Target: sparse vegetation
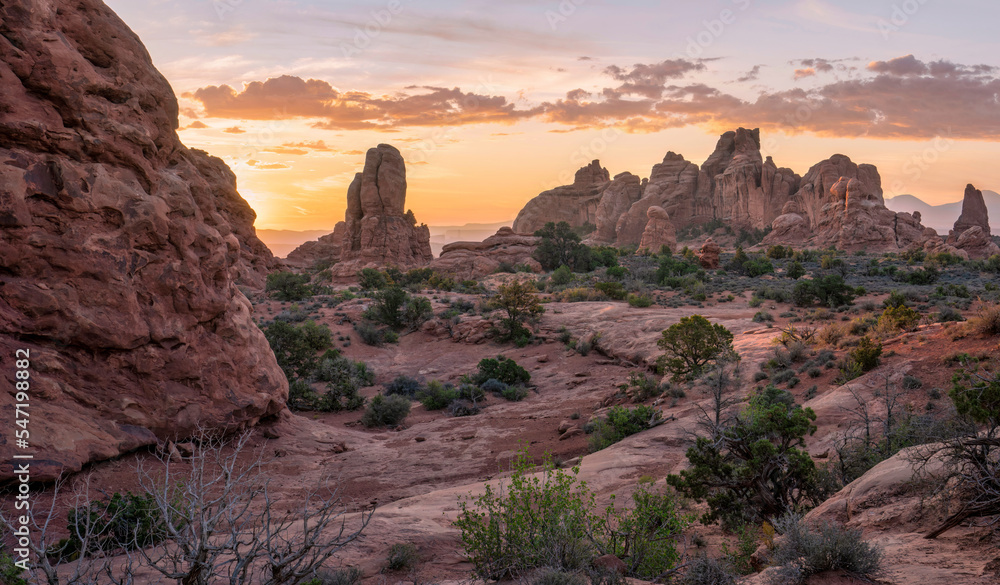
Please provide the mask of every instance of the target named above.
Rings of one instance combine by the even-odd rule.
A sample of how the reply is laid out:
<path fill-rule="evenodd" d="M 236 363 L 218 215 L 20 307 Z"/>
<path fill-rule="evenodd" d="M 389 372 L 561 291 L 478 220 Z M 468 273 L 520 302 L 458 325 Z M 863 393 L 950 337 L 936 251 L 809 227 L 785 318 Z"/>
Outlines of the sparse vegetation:
<path fill-rule="evenodd" d="M 679 323 L 673 325 L 663 332 L 657 344 L 665 353 L 658 361 L 658 365 L 663 369 L 672 373 L 675 380 L 690 379 L 702 373 L 707 365 L 724 353 L 732 351 L 733 334 L 721 325 L 711 323 L 699 314 L 681 318 Z"/>

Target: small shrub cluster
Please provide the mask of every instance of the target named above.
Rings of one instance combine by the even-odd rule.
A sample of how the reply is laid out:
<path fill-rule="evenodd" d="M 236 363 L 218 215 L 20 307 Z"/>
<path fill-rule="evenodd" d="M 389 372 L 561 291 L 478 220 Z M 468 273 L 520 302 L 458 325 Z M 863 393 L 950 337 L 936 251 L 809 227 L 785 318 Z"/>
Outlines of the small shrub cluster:
<path fill-rule="evenodd" d="M 615 406 L 610 409 L 605 417 L 597 419 L 587 425 L 585 429 L 590 435 L 589 444 L 592 452 L 603 449 L 627 437 L 647 429 L 654 425 L 659 417 L 659 412 L 650 406 L 639 405 L 632 408 L 627 408 L 620 406 Z"/>
<path fill-rule="evenodd" d="M 798 585 L 805 582 L 809 576 L 830 570 L 843 570 L 870 580 L 881 573 L 883 556 L 880 549 L 864 540 L 860 530 L 850 529 L 829 523 L 824 523 L 814 528 L 806 526 L 797 515 L 789 515 L 776 522 L 776 528 L 783 536 L 772 556 L 771 563 L 779 568 L 772 581 L 775 585 Z"/>
<path fill-rule="evenodd" d="M 387 396 L 379 394 L 372 398 L 361 420 L 362 424 L 368 428 L 379 427 L 390 427 L 399 426 L 408 415 L 411 407 L 410 400 L 403 396 L 396 394 Z"/>

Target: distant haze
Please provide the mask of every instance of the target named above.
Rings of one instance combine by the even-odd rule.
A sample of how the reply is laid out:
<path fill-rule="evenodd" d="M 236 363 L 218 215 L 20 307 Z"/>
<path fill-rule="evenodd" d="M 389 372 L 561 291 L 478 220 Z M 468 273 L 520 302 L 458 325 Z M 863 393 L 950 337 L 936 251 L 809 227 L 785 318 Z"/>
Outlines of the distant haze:
<path fill-rule="evenodd" d="M 885 199 L 886 207 L 897 212 L 910 212 L 918 211 L 922 214 L 921 221 L 924 226 L 930 227 L 942 234 L 946 234 L 952 229 L 962 210 L 962 200 L 940 205 L 931 205 L 912 195 L 905 194 Z M 991 229 L 994 234 L 1000 234 L 1000 193 L 988 190 L 983 190 L 984 200 L 987 206 Z"/>

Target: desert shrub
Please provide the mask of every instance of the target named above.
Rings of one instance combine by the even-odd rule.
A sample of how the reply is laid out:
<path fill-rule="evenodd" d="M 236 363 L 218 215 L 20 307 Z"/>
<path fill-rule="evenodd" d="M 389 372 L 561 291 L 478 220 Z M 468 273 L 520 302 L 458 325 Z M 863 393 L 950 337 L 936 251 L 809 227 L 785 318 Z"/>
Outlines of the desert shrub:
<path fill-rule="evenodd" d="M 514 361 L 501 355 L 496 358 L 486 358 L 480 361 L 477 367 L 477 372 L 472 377 L 472 381 L 477 384 L 483 384 L 493 379 L 508 385 L 523 385 L 528 383 L 531 377 L 529 372 Z"/>
<path fill-rule="evenodd" d="M 549 222 L 533 234 L 541 239 L 533 255 L 534 259 L 538 261 L 544 270 L 553 270 L 564 265 L 578 271 L 586 271 L 590 269 L 591 253 L 590 248 L 580 243 L 580 237 L 567 222 Z"/>
<path fill-rule="evenodd" d="M 807 373 L 810 378 L 816 378 L 821 376 L 822 372 L 821 368 L 813 367 L 808 369 Z"/>
<path fill-rule="evenodd" d="M 789 266 L 786 272 L 786 276 L 792 279 L 797 280 L 802 277 L 805 276 L 806 272 L 802 264 L 797 261 L 793 261 Z"/>
<path fill-rule="evenodd" d="M 399 395 L 413 399 L 422 386 L 419 380 L 404 375 L 400 375 L 384 386 L 384 394 L 388 396 L 391 395 Z"/>
<path fill-rule="evenodd" d="M 751 320 L 754 322 L 760 323 L 765 322 L 774 322 L 774 317 L 769 312 L 765 311 L 758 311 Z"/>
<path fill-rule="evenodd" d="M 663 332 L 656 345 L 666 353 L 657 360 L 659 368 L 672 372 L 674 380 L 689 379 L 702 373 L 705 367 L 724 353 L 735 351 L 732 346 L 733 334 L 722 325 L 711 323 L 700 315 L 691 315 L 682 319 Z"/>
<path fill-rule="evenodd" d="M 424 388 L 417 392 L 416 397 L 419 402 L 424 406 L 426 410 L 440 410 L 445 408 L 454 400 L 458 399 L 458 391 L 452 384 L 445 384 L 437 380 L 433 380 L 427 384 Z"/>
<path fill-rule="evenodd" d="M 580 572 L 565 571 L 546 567 L 542 569 L 536 574 L 531 582 L 531 585 L 590 585 L 585 575 Z"/>
<path fill-rule="evenodd" d="M 754 294 L 748 302 L 748 306 L 751 308 L 757 308 L 763 306 L 764 299 Z"/>
<path fill-rule="evenodd" d="M 477 414 L 481 411 L 481 407 L 476 402 L 460 398 L 458 398 L 449 403 L 447 408 L 450 416 L 455 417 L 473 416 Z"/>
<path fill-rule="evenodd" d="M 935 316 L 936 321 L 941 323 L 952 322 L 963 322 L 965 319 L 961 312 L 952 307 L 945 305 L 940 305 Z"/>
<path fill-rule="evenodd" d="M 772 383 L 777 384 L 781 384 L 785 383 L 789 381 L 795 377 L 795 371 L 788 369 L 782 370 L 775 373 L 771 376 Z"/>
<path fill-rule="evenodd" d="M 329 328 L 310 320 L 301 325 L 297 326 L 284 322 L 276 321 L 265 329 L 264 334 L 274 354 L 278 364 L 282 369 L 289 381 L 299 378 L 308 378 L 318 363 L 317 354 L 332 347 L 332 338 Z"/>
<path fill-rule="evenodd" d="M 372 305 L 364 312 L 364 317 L 374 322 L 383 324 L 395 330 L 410 329 L 415 330 L 424 322 L 433 316 L 430 301 L 423 297 L 414 297 L 398 286 L 391 286 L 375 293 Z"/>
<path fill-rule="evenodd" d="M 378 290 L 388 286 L 388 278 L 386 274 L 378 270 L 371 268 L 364 268 L 358 272 L 357 276 L 359 281 L 359 285 L 362 290 Z"/>
<path fill-rule="evenodd" d="M 116 493 L 106 500 L 90 502 L 89 507 L 80 506 L 69 510 L 67 520 L 68 538 L 62 540 L 56 545 L 53 556 L 63 559 L 72 559 L 83 553 L 113 553 L 154 546 L 168 538 L 167 527 L 154 498 L 151 494 Z M 89 539 L 81 540 L 81 535 L 92 534 Z M 87 551 L 83 550 L 84 546 L 89 547 Z"/>
<path fill-rule="evenodd" d="M 361 422 L 368 428 L 378 427 L 397 426 L 408 416 L 411 406 L 409 400 L 403 396 L 397 395 L 384 396 L 380 394 L 373 397 L 362 417 Z"/>
<path fill-rule="evenodd" d="M 308 581 L 304 581 L 304 585 L 360 585 L 363 575 L 362 571 L 355 567 L 345 567 L 347 568 L 336 569 L 328 571 L 319 571 L 316 577 Z"/>
<path fill-rule="evenodd" d="M 387 342 L 386 331 L 377 327 L 372 323 L 367 321 L 355 322 L 353 328 L 364 343 L 371 346 L 379 347 L 383 345 Z"/>
<path fill-rule="evenodd" d="M 659 413 L 651 407 L 643 405 L 639 405 L 630 409 L 620 406 L 613 406 L 604 417 L 596 419 L 590 426 L 590 436 L 589 440 L 591 451 L 597 451 L 605 448 L 627 437 L 647 429 L 655 423 Z"/>
<path fill-rule="evenodd" d="M 650 306 L 653 304 L 653 300 L 651 296 L 647 294 L 628 294 L 627 301 L 630 306 L 638 308 L 645 308 Z"/>
<path fill-rule="evenodd" d="M 314 294 L 309 284 L 310 280 L 310 276 L 303 274 L 296 274 L 287 270 L 286 272 L 278 272 L 267 274 L 266 281 L 265 290 L 273 298 L 280 301 L 299 301 L 310 297 Z"/>
<path fill-rule="evenodd" d="M 787 391 L 769 386 L 750 396 L 747 406 L 732 423 L 715 431 L 711 437 L 700 436 L 686 454 L 692 467 L 666 479 L 681 494 L 697 501 L 706 501 L 710 509 L 702 517 L 703 523 L 721 521 L 725 527 L 733 528 L 749 523 L 757 524 L 821 501 L 826 494 L 819 482 L 816 467 L 804 448 L 804 435 L 815 432 L 815 413 L 809 408 L 801 408 Z"/>
<path fill-rule="evenodd" d="M 508 388 L 508 385 L 494 378 L 490 378 L 480 386 L 483 391 L 495 394 L 499 394 Z"/>
<path fill-rule="evenodd" d="M 512 282 L 498 286 L 498 293 L 490 299 L 489 308 L 502 311 L 504 315 L 500 320 L 498 341 L 505 341 L 528 342 L 531 337 L 531 333 L 524 323 L 537 319 L 544 311 L 537 297 L 535 288 L 529 283 L 517 281 Z"/>
<path fill-rule="evenodd" d="M 887 307 L 880 316 L 878 321 L 878 325 L 884 328 L 898 330 L 908 330 L 914 328 L 919 322 L 921 315 L 914 310 L 904 305 L 905 306 Z"/>
<path fill-rule="evenodd" d="M 598 282 L 593 285 L 595 289 L 612 299 L 617 300 L 623 300 L 627 297 L 627 292 L 621 282 L 613 281 L 615 282 Z"/>
<path fill-rule="evenodd" d="M 606 276 L 620 281 L 624 279 L 629 273 L 628 269 L 622 266 L 613 266 L 606 269 Z"/>
<path fill-rule="evenodd" d="M 922 387 L 922 382 L 919 378 L 912 376 L 908 375 L 904 375 L 902 382 L 902 388 L 909 390 L 918 389 Z"/>
<path fill-rule="evenodd" d="M 573 272 L 567 265 L 561 265 L 555 270 L 553 272 L 549 280 L 550 283 L 557 286 L 563 286 L 569 284 L 573 279 Z"/>
<path fill-rule="evenodd" d="M 664 286 L 672 278 L 676 278 L 699 273 L 702 270 L 699 264 L 693 261 L 682 258 L 676 258 L 669 255 L 665 255 L 660 258 L 658 268 L 655 274 L 655 283 Z"/>
<path fill-rule="evenodd" d="M 753 378 L 754 382 L 758 382 L 769 379 L 769 375 L 763 371 L 758 371 L 754 373 Z"/>
<path fill-rule="evenodd" d="M 872 370 L 879 366 L 882 350 L 882 344 L 873 340 L 866 336 L 860 339 L 858 344 L 849 354 L 849 360 L 858 366 L 862 372 L 867 372 Z"/>
<path fill-rule="evenodd" d="M 970 324 L 974 332 L 982 336 L 991 337 L 1000 335 L 1000 304 L 984 305 L 979 311 L 976 317 L 971 320 Z"/>
<path fill-rule="evenodd" d="M 798 281 L 793 289 L 792 300 L 797 306 L 808 307 L 818 300 L 822 306 L 834 308 L 851 303 L 857 295 L 857 291 L 848 286 L 840 274 L 828 274 L 809 281 Z"/>
<path fill-rule="evenodd" d="M 680 585 L 736 585 L 739 575 L 726 560 L 713 558 L 702 554 L 689 561 L 687 571 L 676 581 Z"/>
<path fill-rule="evenodd" d="M 766 252 L 766 256 L 769 258 L 778 260 L 788 258 L 792 256 L 795 252 L 789 247 L 787 248 L 780 245 L 769 246 Z"/>
<path fill-rule="evenodd" d="M 15 560 L 0 546 L 0 583 L 4 583 L 4 585 L 29 585 L 29 582 L 20 575 L 25 572 L 19 565 L 15 564 Z"/>
<path fill-rule="evenodd" d="M 749 277 L 757 277 L 765 274 L 769 274 L 774 272 L 773 264 L 765 258 L 754 257 L 743 264 L 743 274 Z"/>
<path fill-rule="evenodd" d="M 390 571 L 396 571 L 412 569 L 418 564 L 419 560 L 418 552 L 415 546 L 410 543 L 397 543 L 390 546 L 385 567 Z"/>
<path fill-rule="evenodd" d="M 772 581 L 775 585 L 798 585 L 805 582 L 808 577 L 825 571 L 842 570 L 869 579 L 878 576 L 882 567 L 882 552 L 878 547 L 865 541 L 860 530 L 846 528 L 832 523 L 823 523 L 815 528 L 810 528 L 796 515 L 789 515 L 776 522 L 776 528 L 783 536 L 772 556 L 772 565 L 780 567 Z"/>
<path fill-rule="evenodd" d="M 519 386 L 509 386 L 500 391 L 500 396 L 509 401 L 516 402 L 520 401 L 527 397 L 528 393 L 527 387 Z"/>
<path fill-rule="evenodd" d="M 544 567 L 559 571 L 577 571 L 587 568 L 601 550 L 626 559 L 626 575 L 650 579 L 672 570 L 680 558 L 676 545 L 680 535 L 690 522 L 680 514 L 675 497 L 668 492 L 659 493 L 646 484 L 639 485 L 629 502 L 620 504 L 614 500 L 602 512 L 596 509 L 594 493 L 576 477 L 579 467 L 568 472 L 557 468 L 547 460 L 539 471 L 530 464 L 525 450 L 513 462 L 509 483 L 497 487 L 487 484 L 483 495 L 459 499 L 460 512 L 455 524 L 460 530 L 464 551 L 472 563 L 477 577 L 488 580 L 524 577 L 531 570 Z"/>

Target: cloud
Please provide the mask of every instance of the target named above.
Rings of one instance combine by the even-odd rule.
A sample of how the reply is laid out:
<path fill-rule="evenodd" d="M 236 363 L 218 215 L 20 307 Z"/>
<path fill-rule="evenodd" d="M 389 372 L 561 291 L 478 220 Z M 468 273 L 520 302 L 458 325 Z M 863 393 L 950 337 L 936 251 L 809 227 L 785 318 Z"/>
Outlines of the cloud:
<path fill-rule="evenodd" d="M 260 170 L 277 170 L 290 168 L 290 166 L 286 164 L 282 163 L 263 163 L 259 161 L 251 159 L 247 161 L 247 165 L 255 169 Z"/>
<path fill-rule="evenodd" d="M 466 92 L 459 89 L 428 86 L 409 87 L 403 92 L 379 96 L 359 91 L 341 92 L 325 81 L 284 75 L 261 82 L 257 81 L 247 84 L 240 92 L 227 85 L 206 87 L 196 90 L 192 97 L 203 104 L 207 117 L 265 120 L 296 118 L 315 118 L 314 128 L 341 130 L 371 129 L 389 131 L 401 126 L 454 126 L 483 123 L 511 123 L 539 114 L 539 109 L 519 110 L 504 97 Z"/>
<path fill-rule="evenodd" d="M 884 61 L 873 61 L 846 79 L 834 79 L 817 87 L 767 91 L 749 99 L 728 94 L 710 84 L 680 81 L 689 73 L 707 69 L 706 61 L 672 60 L 629 67 L 609 66 L 603 73 L 620 84 L 595 93 L 579 88 L 567 91 L 565 98 L 522 106 L 501 96 L 433 86 L 412 86 L 384 96 L 361 91 L 341 91 L 324 81 L 287 76 L 248 84 L 239 92 L 228 86 L 210 86 L 194 92 L 208 116 L 240 120 L 294 118 L 310 118 L 314 127 L 333 130 L 373 129 L 393 133 L 404 127 L 452 127 L 470 124 L 509 124 L 530 119 L 553 124 L 552 132 L 611 127 L 634 133 L 655 132 L 669 128 L 698 125 L 715 130 L 744 126 L 796 133 L 808 132 L 823 136 L 924 140 L 945 134 L 953 139 L 994 140 L 1000 137 L 1000 83 L 995 66 L 959 64 L 944 60 L 925 62 L 908 55 Z M 840 71 L 841 64 L 831 60 L 804 59 L 796 77 L 819 77 L 820 72 Z M 304 150 L 305 146 L 288 144 L 282 146 Z M 760 72 L 757 66 L 746 77 Z"/>
<path fill-rule="evenodd" d="M 178 128 L 178 130 L 195 129 L 200 129 L 211 128 L 200 121 L 196 120 L 190 124 L 190 125 Z"/>
<path fill-rule="evenodd" d="M 234 127 L 229 127 L 222 130 L 224 133 L 235 134 L 241 134 L 247 131 L 237 126 L 232 126 Z"/>
<path fill-rule="evenodd" d="M 757 80 L 759 76 L 762 65 L 755 65 L 752 69 L 742 76 L 735 80 L 739 83 L 745 83 Z"/>

